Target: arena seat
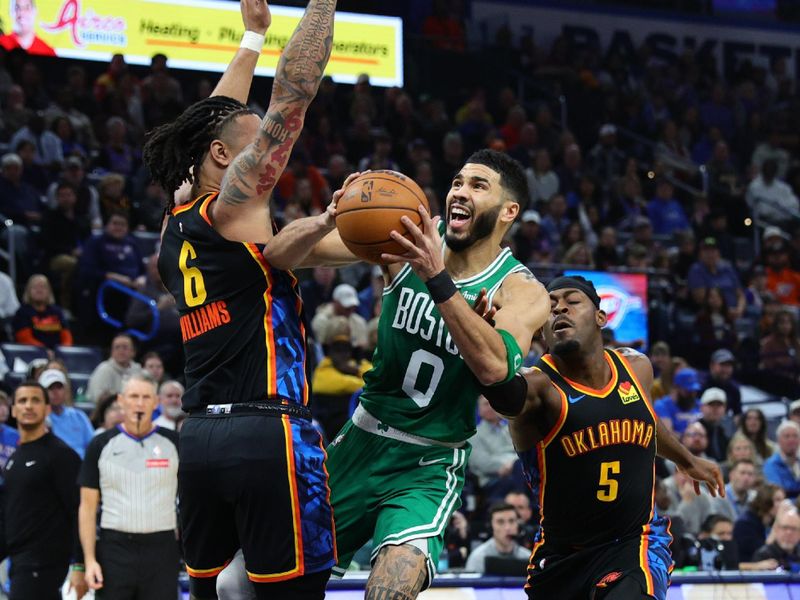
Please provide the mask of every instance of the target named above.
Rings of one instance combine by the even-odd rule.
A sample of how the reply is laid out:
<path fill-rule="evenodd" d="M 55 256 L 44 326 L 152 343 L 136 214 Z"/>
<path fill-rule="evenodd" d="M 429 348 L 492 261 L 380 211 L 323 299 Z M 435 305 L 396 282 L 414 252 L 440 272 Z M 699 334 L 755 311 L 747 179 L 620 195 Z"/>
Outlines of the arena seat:
<path fill-rule="evenodd" d="M 27 371 L 27 367 L 33 360 L 40 359 L 48 359 L 47 353 L 44 347 L 20 344 L 7 343 L 0 346 L 9 368 L 13 371 L 21 372 L 22 371 Z M 24 362 L 25 366 L 18 365 L 14 365 L 20 361 Z"/>
<path fill-rule="evenodd" d="M 56 356 L 63 361 L 70 373 L 71 378 L 75 374 L 90 374 L 102 360 L 102 356 L 99 348 L 88 346 L 58 346 L 56 349 Z"/>

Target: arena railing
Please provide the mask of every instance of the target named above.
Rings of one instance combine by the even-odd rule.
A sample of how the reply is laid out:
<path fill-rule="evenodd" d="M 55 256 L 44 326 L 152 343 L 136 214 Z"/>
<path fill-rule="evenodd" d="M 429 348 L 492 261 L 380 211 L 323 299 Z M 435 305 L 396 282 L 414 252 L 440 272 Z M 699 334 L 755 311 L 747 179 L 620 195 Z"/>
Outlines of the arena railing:
<path fill-rule="evenodd" d="M 154 299 L 140 293 L 122 284 L 112 280 L 107 280 L 98 289 L 96 300 L 96 309 L 102 321 L 119 330 L 123 330 L 140 341 L 148 341 L 152 339 L 158 330 L 160 322 L 160 317 L 156 301 Z M 145 332 L 135 328 L 126 328 L 123 322 L 109 314 L 105 307 L 105 297 L 106 293 L 109 289 L 117 291 L 128 296 L 134 301 L 142 302 L 148 306 L 152 315 L 152 321 L 149 331 Z"/>
<path fill-rule="evenodd" d="M 4 249 L 0 247 L 0 258 L 5 259 L 8 263 L 8 273 L 14 284 L 16 287 L 17 279 L 16 251 L 15 236 L 13 231 L 14 221 L 11 219 L 4 219 L 3 224 L 8 232 L 7 247 Z"/>

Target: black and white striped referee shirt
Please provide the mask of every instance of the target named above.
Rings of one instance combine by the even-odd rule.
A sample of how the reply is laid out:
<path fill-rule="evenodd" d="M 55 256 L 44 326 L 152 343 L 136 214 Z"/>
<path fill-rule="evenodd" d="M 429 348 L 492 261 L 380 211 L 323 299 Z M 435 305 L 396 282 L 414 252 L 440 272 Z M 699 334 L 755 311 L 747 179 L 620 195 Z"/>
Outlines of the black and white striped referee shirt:
<path fill-rule="evenodd" d="M 176 506 L 178 459 L 178 433 L 158 426 L 143 438 L 133 437 L 120 425 L 93 438 L 87 449 L 79 479 L 80 486 L 99 490 L 102 502 L 100 528 L 135 534 L 159 532 L 176 529 Z"/>

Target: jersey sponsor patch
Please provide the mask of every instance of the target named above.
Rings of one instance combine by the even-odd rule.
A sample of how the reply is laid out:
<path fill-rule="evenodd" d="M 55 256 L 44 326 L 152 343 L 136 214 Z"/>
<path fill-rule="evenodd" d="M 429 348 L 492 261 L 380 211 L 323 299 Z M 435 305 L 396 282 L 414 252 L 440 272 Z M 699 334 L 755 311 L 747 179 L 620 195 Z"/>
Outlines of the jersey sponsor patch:
<path fill-rule="evenodd" d="M 629 380 L 619 385 L 618 390 L 622 403 L 626 405 L 641 400 L 639 393 Z"/>
<path fill-rule="evenodd" d="M 619 571 L 614 571 L 605 575 L 596 585 L 596 587 L 601 588 L 605 588 L 610 584 L 618 580 L 622 577 L 622 573 Z"/>
<path fill-rule="evenodd" d="M 144 462 L 147 468 L 168 468 L 170 463 L 170 459 L 148 459 Z"/>

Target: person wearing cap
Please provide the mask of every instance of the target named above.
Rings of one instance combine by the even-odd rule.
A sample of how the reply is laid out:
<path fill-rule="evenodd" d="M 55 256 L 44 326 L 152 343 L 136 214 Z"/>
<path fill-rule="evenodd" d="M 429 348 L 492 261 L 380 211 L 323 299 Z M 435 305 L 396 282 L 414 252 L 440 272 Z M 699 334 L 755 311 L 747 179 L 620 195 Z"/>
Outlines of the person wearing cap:
<path fill-rule="evenodd" d="M 58 180 L 50 185 L 47 190 L 47 204 L 50 209 L 54 209 L 58 206 L 57 197 L 58 187 L 62 182 L 72 185 L 76 191 L 77 199 L 75 210 L 79 220 L 88 222 L 92 229 L 98 230 L 102 228 L 102 217 L 100 207 L 99 193 L 94 185 L 88 181 L 82 158 L 71 156 L 66 159 Z"/>
<path fill-rule="evenodd" d="M 360 349 L 366 348 L 368 341 L 368 330 L 367 321 L 360 315 L 356 311 L 360 304 L 359 296 L 355 288 L 348 284 L 340 284 L 333 289 L 332 302 L 319 307 L 311 322 L 312 330 L 316 339 L 320 340 L 324 339 L 329 322 L 333 317 L 342 316 L 347 318 L 350 328 L 350 333 L 353 346 Z"/>
<path fill-rule="evenodd" d="M 82 410 L 67 405 L 68 391 L 68 381 L 64 373 L 60 370 L 51 368 L 42 372 L 38 380 L 39 384 L 47 390 L 51 408 L 48 419 L 49 430 L 69 446 L 83 459 L 86 449 L 94 434 L 94 430 L 88 417 Z"/>
<path fill-rule="evenodd" d="M 733 319 L 738 319 L 744 312 L 746 302 L 743 288 L 736 270 L 726 261 L 722 260 L 716 237 L 706 237 L 700 241 L 699 259 L 690 267 L 688 275 L 688 284 L 693 300 L 698 306 L 702 305 L 708 288 L 719 288 L 729 309 L 730 315 Z"/>
<path fill-rule="evenodd" d="M 599 139 L 597 143 L 590 151 L 587 157 L 587 165 L 592 174 L 601 182 L 614 182 L 624 171 L 627 157 L 617 146 L 617 127 L 610 123 L 606 123 L 599 129 Z"/>
<path fill-rule="evenodd" d="M 727 449 L 729 438 L 722 424 L 725 417 L 727 397 L 725 391 L 720 388 L 710 387 L 703 392 L 700 399 L 702 418 L 698 421 L 706 430 L 708 441 L 707 454 L 719 463 L 725 462 L 727 456 Z"/>
<path fill-rule="evenodd" d="M 764 478 L 768 482 L 778 485 L 785 491 L 787 498 L 794 499 L 800 494 L 800 458 L 797 453 L 800 448 L 800 425 L 790 420 L 785 420 L 778 426 L 776 433 L 778 450 L 764 462 L 763 469 Z"/>
<path fill-rule="evenodd" d="M 647 205 L 648 216 L 653 225 L 654 233 L 658 235 L 671 235 L 677 231 L 690 229 L 689 220 L 680 202 L 674 198 L 674 187 L 668 179 L 662 178 L 657 182 L 655 196 Z"/>
<path fill-rule="evenodd" d="M 742 413 L 741 393 L 740 386 L 733 378 L 736 361 L 734 354 L 728 349 L 723 348 L 715 351 L 711 354 L 709 365 L 709 373 L 704 385 L 704 389 L 708 389 L 714 387 L 722 389 L 726 395 L 727 401 L 726 405 L 728 414 L 737 415 Z"/>
<path fill-rule="evenodd" d="M 669 395 L 656 400 L 654 404 L 655 412 L 665 424 L 669 428 L 680 436 L 691 423 L 700 419 L 702 415 L 697 395 L 701 388 L 701 384 L 698 372 L 691 368 L 684 368 L 677 371 L 674 375 L 672 389 Z"/>
<path fill-rule="evenodd" d="M 534 210 L 525 210 L 522 215 L 519 226 L 513 237 L 515 255 L 521 263 L 536 262 L 548 262 L 552 257 L 552 246 L 548 236 L 543 231 L 541 227 L 541 218 L 538 212 Z"/>
<path fill-rule="evenodd" d="M 773 294 L 781 304 L 800 307 L 800 272 L 793 269 L 790 263 L 790 249 L 787 241 L 782 239 L 765 247 L 767 286 L 767 290 Z"/>
<path fill-rule="evenodd" d="M 37 382 L 27 379 L 14 390 L 12 410 L 18 424 L 20 435 L 20 445 L 4 467 L 5 485 L 0 501 L 3 522 L 0 531 L 0 558 L 11 556 L 11 599 L 30 600 L 61 600 L 61 591 L 69 566 L 74 564 L 69 584 L 76 589 L 78 599 L 88 591 L 83 581 L 83 567 L 77 533 L 79 495 L 77 481 L 81 461 L 77 454 L 60 439 L 47 429 L 46 419 L 51 408 L 47 391 Z"/>

